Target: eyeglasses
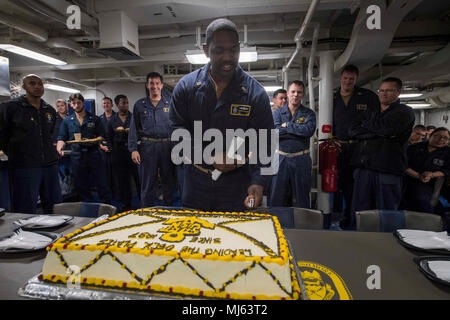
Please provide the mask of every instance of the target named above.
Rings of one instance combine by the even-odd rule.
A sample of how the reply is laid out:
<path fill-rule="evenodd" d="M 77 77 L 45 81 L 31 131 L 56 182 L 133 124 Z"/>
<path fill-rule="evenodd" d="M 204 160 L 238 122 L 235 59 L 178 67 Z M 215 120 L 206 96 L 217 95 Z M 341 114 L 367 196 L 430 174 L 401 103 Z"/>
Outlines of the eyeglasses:
<path fill-rule="evenodd" d="M 449 139 L 449 137 L 448 136 L 444 136 L 436 134 L 432 136 L 434 137 L 438 140 L 443 139 L 441 140 L 448 141 Z"/>
<path fill-rule="evenodd" d="M 376 91 L 379 93 L 384 93 L 384 92 L 388 93 L 392 93 L 397 90 L 394 89 L 380 89 Z"/>

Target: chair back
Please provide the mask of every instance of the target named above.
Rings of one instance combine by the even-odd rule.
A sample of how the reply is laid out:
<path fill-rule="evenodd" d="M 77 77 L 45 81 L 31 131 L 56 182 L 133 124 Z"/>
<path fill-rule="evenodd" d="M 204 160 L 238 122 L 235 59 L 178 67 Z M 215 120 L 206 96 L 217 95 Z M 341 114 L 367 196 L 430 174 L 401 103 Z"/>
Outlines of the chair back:
<path fill-rule="evenodd" d="M 296 229 L 311 229 L 316 230 L 324 228 L 324 217 L 322 211 L 318 210 L 302 208 L 293 208 L 294 225 Z"/>
<path fill-rule="evenodd" d="M 277 217 L 282 228 L 295 228 L 293 213 L 294 208 L 288 207 L 270 207 L 268 213 L 272 215 Z"/>
<path fill-rule="evenodd" d="M 427 213 L 418 212 L 410 211 L 405 211 L 406 221 L 406 227 L 409 229 L 425 230 L 430 231 L 434 231 L 439 232 L 444 230 L 444 226 L 443 219 L 439 215 Z"/>
<path fill-rule="evenodd" d="M 434 207 L 438 204 L 441 191 L 445 181 L 445 177 L 438 177 L 435 182 L 434 188 L 430 201 L 431 206 Z"/>
<path fill-rule="evenodd" d="M 108 216 L 112 216 L 116 213 L 117 209 L 116 207 L 108 204 L 100 203 L 75 202 L 74 202 L 63 203 L 55 204 L 53 208 L 53 213 L 56 214 L 84 217 L 90 217 L 95 218 L 107 214 Z"/>
<path fill-rule="evenodd" d="M 260 213 L 267 213 L 277 217 L 279 221 L 282 228 L 301 229 L 313 229 L 311 230 L 323 229 L 324 225 L 324 219 L 322 211 L 316 210 L 303 208 L 289 207 L 270 207 L 268 208 L 262 207 L 251 211 L 253 212 Z"/>
<path fill-rule="evenodd" d="M 440 216 L 428 213 L 396 210 L 368 210 L 364 211 L 360 211 L 356 212 L 356 231 L 379 232 L 393 232 L 398 229 L 411 229 L 431 231 L 436 231 L 438 232 L 443 230 L 443 224 Z"/>

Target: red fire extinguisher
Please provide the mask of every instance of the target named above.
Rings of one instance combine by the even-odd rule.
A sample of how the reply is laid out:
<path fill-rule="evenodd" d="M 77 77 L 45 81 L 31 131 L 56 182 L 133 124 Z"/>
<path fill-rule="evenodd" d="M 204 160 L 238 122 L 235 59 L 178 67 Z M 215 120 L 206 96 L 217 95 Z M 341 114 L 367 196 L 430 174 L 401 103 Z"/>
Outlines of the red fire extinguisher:
<path fill-rule="evenodd" d="M 336 192 L 337 190 L 337 176 L 338 172 L 336 167 L 334 165 L 330 168 L 325 169 L 323 174 L 322 175 L 322 190 L 325 192 Z"/>
<path fill-rule="evenodd" d="M 337 192 L 337 173 L 338 175 L 337 166 L 337 155 L 339 151 L 338 147 L 335 142 L 331 139 L 327 139 L 319 145 L 319 172 L 322 176 L 322 187 L 323 191 L 328 192 Z"/>
<path fill-rule="evenodd" d="M 331 139 L 327 139 L 319 145 L 319 174 L 323 174 L 324 170 L 333 166 L 337 167 L 337 155 L 339 151 L 338 147 L 335 142 Z"/>

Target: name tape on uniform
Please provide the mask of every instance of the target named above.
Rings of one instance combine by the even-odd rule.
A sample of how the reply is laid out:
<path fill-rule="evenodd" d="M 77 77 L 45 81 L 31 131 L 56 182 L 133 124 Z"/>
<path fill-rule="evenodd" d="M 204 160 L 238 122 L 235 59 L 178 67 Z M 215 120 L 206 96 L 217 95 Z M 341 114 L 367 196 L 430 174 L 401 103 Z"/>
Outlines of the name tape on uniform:
<path fill-rule="evenodd" d="M 247 116 L 247 118 L 250 114 L 251 108 L 252 107 L 248 105 L 232 104 L 231 107 L 230 113 L 231 115 L 240 116 Z"/>

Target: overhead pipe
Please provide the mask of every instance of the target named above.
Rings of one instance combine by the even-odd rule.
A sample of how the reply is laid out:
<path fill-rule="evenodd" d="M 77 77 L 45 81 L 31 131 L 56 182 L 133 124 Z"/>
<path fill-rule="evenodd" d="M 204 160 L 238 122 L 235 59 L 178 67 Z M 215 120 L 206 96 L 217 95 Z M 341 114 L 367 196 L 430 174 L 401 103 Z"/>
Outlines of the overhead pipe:
<path fill-rule="evenodd" d="M 248 34 L 247 24 L 245 24 L 244 27 L 244 47 L 246 47 L 247 46 Z"/>
<path fill-rule="evenodd" d="M 318 39 L 320 27 L 320 24 L 316 23 L 315 26 L 313 34 L 312 43 L 309 60 L 308 67 L 308 81 L 309 99 L 309 103 L 310 109 L 314 111 L 315 109 L 314 87 L 314 83 L 315 79 L 313 74 L 314 68 L 314 64 L 315 58 Z"/>
<path fill-rule="evenodd" d="M 149 40 L 170 37 L 175 34 L 179 37 L 184 36 L 195 36 L 197 33 L 198 27 L 194 29 L 192 28 L 183 28 L 180 30 L 165 30 L 147 31 L 143 31 L 139 33 L 139 40 Z M 242 28 L 238 27 L 238 32 L 263 32 L 268 31 L 277 32 L 274 27 L 272 23 L 268 24 L 264 24 L 246 25 Z M 288 23 L 290 24 L 285 24 L 284 30 L 294 30 L 298 29 L 298 25 L 293 23 Z M 247 31 L 244 29 L 247 28 Z"/>
<path fill-rule="evenodd" d="M 308 79 L 309 101 L 309 108 L 315 112 L 314 82 L 314 81 L 318 80 L 314 76 L 313 72 L 314 70 L 314 65 L 317 45 L 320 27 L 320 23 L 315 23 L 314 29 L 309 60 L 308 65 L 307 75 Z M 314 134 L 310 139 L 311 152 L 310 154 L 313 167 L 313 173 L 315 177 L 318 173 L 318 162 L 319 156 L 317 138 Z M 316 188 L 318 187 L 314 183 L 317 179 L 314 179 L 313 183 Z"/>
<path fill-rule="evenodd" d="M 45 4 L 37 0 L 29 1 L 31 0 L 16 0 L 13 2 L 18 2 L 27 7 L 38 13 L 46 16 L 52 19 L 65 25 L 67 21 L 67 17 L 64 15 Z M 99 32 L 92 27 L 87 26 L 82 24 L 81 26 L 82 30 L 93 36 L 99 36 Z"/>
<path fill-rule="evenodd" d="M 201 41 L 201 27 L 197 27 L 196 30 L 196 45 L 201 51 L 203 48 Z"/>
<path fill-rule="evenodd" d="M 327 131 L 323 130 L 323 126 L 326 125 L 331 126 L 333 113 L 332 114 L 333 102 L 333 86 L 334 64 L 335 63 L 333 51 L 324 51 L 320 53 L 320 77 L 321 79 L 319 83 L 319 111 L 317 115 L 317 136 L 318 140 L 329 138 Z M 317 171 L 317 209 L 323 212 L 324 216 L 324 224 L 325 228 L 329 228 L 331 213 L 330 193 L 322 191 L 322 175 Z M 316 154 L 318 157 L 318 146 L 317 148 Z"/>
<path fill-rule="evenodd" d="M 78 43 L 72 40 L 65 38 L 49 38 L 46 43 L 49 47 L 54 48 L 63 48 L 68 49 L 73 51 L 79 56 L 83 56 L 83 47 Z"/>
<path fill-rule="evenodd" d="M 126 77 L 117 77 L 117 76 L 98 78 L 87 78 L 79 79 L 79 81 L 84 82 L 88 82 L 99 81 L 103 82 L 110 81 L 135 80 L 139 82 L 145 81 L 145 75 L 137 75 L 130 73 L 131 71 L 124 68 L 123 66 L 121 69 Z M 271 76 L 275 78 L 279 76 L 279 70 L 256 70 L 254 71 L 250 71 L 249 73 L 252 77 L 257 78 L 267 76 Z M 165 80 L 173 80 L 177 81 L 181 78 L 187 74 L 179 74 L 175 75 L 171 74 L 162 74 Z"/>
<path fill-rule="evenodd" d="M 0 23 L 7 25 L 13 28 L 28 34 L 32 36 L 37 40 L 41 42 L 44 42 L 48 40 L 48 33 L 46 30 L 24 21 L 17 18 L 13 16 L 0 12 Z"/>
<path fill-rule="evenodd" d="M 138 79 L 135 78 L 138 78 L 130 69 L 126 67 L 122 67 L 121 69 L 120 67 L 120 71 L 122 71 L 128 79 L 135 83 L 137 83 L 142 82 Z"/>
<path fill-rule="evenodd" d="M 292 63 L 298 54 L 301 48 L 301 42 L 303 38 L 305 32 L 307 28 L 308 27 L 313 15 L 320 0 L 312 0 L 302 25 L 299 30 L 296 34 L 294 38 L 294 40 L 296 43 L 296 48 L 294 52 L 290 58 L 287 63 L 282 69 L 284 81 L 284 89 L 287 89 L 288 84 L 288 80 L 287 73 Z"/>

